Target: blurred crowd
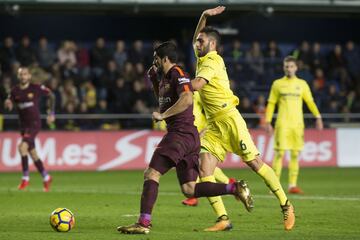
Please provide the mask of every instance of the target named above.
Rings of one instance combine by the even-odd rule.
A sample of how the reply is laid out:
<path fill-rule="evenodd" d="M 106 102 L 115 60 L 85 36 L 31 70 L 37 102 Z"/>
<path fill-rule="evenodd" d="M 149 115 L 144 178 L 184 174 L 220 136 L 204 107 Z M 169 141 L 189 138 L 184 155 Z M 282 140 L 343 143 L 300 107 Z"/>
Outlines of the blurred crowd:
<path fill-rule="evenodd" d="M 118 114 L 133 113 L 148 114 L 157 108 L 157 102 L 152 93 L 151 85 L 146 75 L 147 68 L 152 64 L 153 47 L 160 41 L 147 42 L 137 40 L 130 42 L 123 40 L 108 42 L 103 38 L 98 38 L 94 43 L 76 42 L 69 40 L 65 40 L 59 44 L 48 41 L 47 37 L 42 37 L 33 43 L 27 35 L 16 42 L 10 37 L 6 37 L 0 45 L 0 98 L 4 100 L 12 87 L 17 83 L 16 73 L 20 66 L 28 66 L 31 70 L 33 82 L 47 85 L 54 93 L 56 97 L 56 113 L 71 114 Z M 344 44 L 312 43 L 304 41 L 300 44 L 278 43 L 274 41 L 267 43 L 254 42 L 250 43 L 243 43 L 237 39 L 227 39 L 219 49 L 220 54 L 224 57 L 233 91 L 239 96 L 240 100 L 239 110 L 243 113 L 252 113 L 256 117 L 247 119 L 250 128 L 262 127 L 264 123 L 263 117 L 266 104 L 266 100 L 272 81 L 283 76 L 282 65 L 282 59 L 288 55 L 294 55 L 298 60 L 298 76 L 308 82 L 312 90 L 316 103 L 322 113 L 360 113 L 360 52 L 354 42 L 349 41 Z M 57 119 L 56 124 L 56 129 L 78 130 L 137 128 L 149 128 L 153 125 L 149 119 L 106 119 L 94 121 L 90 119 L 74 119 Z M 185 67 L 193 76 L 195 68 L 195 59 L 190 45 L 179 46 L 179 64 Z M 350 121 L 350 119 L 333 119 L 330 121 Z M 0 113 L 4 113 L 3 104 L 0 104 Z M 14 127 L 10 124 L 5 126 L 7 130 Z"/>

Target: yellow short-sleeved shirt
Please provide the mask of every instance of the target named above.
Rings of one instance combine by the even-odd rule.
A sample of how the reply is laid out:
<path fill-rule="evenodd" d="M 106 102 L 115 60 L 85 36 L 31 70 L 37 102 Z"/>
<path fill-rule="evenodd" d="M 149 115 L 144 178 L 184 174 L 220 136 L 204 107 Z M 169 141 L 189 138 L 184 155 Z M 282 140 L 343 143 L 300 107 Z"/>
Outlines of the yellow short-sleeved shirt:
<path fill-rule="evenodd" d="M 227 152 L 231 152 L 241 156 L 244 161 L 249 161 L 254 159 L 259 153 L 251 137 L 244 120 L 236 108 L 240 100 L 235 96 L 230 88 L 230 84 L 223 59 L 216 51 L 211 51 L 204 56 L 197 59 L 196 77 L 204 78 L 207 82 L 199 92 L 200 97 L 202 104 L 208 123 L 207 130 L 201 138 L 201 142 L 202 152 L 209 152 L 216 157 L 220 161 L 224 161 Z"/>
<path fill-rule="evenodd" d="M 223 59 L 216 51 L 211 51 L 204 56 L 197 59 L 196 77 L 204 78 L 208 82 L 199 92 L 205 113 L 208 119 L 214 117 L 220 111 L 226 111 L 234 107 L 239 104 L 239 99 L 235 96 L 230 88 L 230 84 Z"/>
<path fill-rule="evenodd" d="M 321 116 L 315 104 L 308 84 L 303 80 L 296 77 L 291 78 L 285 77 L 274 81 L 273 85 L 272 85 L 268 101 L 270 103 L 278 105 L 278 114 L 275 126 L 274 143 L 274 148 L 282 150 L 302 150 L 304 143 L 304 131 L 303 100 L 307 104 L 310 110 L 316 117 Z M 266 122 L 271 122 L 273 112 L 267 112 L 266 117 Z"/>
<path fill-rule="evenodd" d="M 297 127 L 304 127 L 303 104 L 303 99 L 309 107 L 311 112 L 316 116 L 321 116 L 315 104 L 309 87 L 305 80 L 300 79 L 296 77 L 290 79 L 286 76 L 282 78 L 274 81 L 273 85 L 272 85 L 268 101 L 270 103 L 278 104 L 278 114 L 276 122 L 276 127 L 282 127 L 286 128 Z M 272 113 L 266 116 L 268 122 L 270 122 L 272 118 Z"/>

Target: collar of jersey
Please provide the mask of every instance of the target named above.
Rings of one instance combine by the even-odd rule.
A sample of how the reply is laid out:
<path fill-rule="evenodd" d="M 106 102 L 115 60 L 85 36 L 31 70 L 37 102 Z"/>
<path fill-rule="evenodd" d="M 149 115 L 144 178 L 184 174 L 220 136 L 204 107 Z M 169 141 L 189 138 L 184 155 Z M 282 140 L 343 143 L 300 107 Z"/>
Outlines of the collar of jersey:
<path fill-rule="evenodd" d="M 201 59 L 199 60 L 202 60 L 210 56 L 210 55 L 214 55 L 217 54 L 217 51 L 212 51 L 208 52 L 205 56 L 199 58 Z"/>

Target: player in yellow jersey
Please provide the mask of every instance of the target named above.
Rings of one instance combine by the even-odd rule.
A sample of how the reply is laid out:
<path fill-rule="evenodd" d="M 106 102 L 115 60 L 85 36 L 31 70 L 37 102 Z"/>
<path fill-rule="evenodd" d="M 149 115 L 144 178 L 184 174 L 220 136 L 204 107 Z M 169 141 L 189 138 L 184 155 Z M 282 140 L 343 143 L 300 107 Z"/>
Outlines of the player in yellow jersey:
<path fill-rule="evenodd" d="M 197 128 L 199 132 L 200 136 L 202 136 L 206 130 L 207 124 L 206 117 L 202 107 L 201 100 L 198 92 L 196 91 L 195 90 L 193 97 L 193 112 L 195 119 L 194 124 Z M 225 183 L 232 183 L 236 181 L 236 179 L 232 178 L 228 178 L 224 173 L 219 167 L 216 167 L 214 171 L 214 175 L 216 182 Z M 183 199 L 182 204 L 189 206 L 197 206 L 198 204 L 198 199 L 196 198 L 188 198 L 184 200 Z M 199 177 L 197 181 L 200 181 Z"/>
<path fill-rule="evenodd" d="M 314 101 L 309 87 L 305 80 L 299 79 L 296 75 L 297 67 L 295 57 L 289 56 L 284 59 L 283 65 L 285 76 L 274 81 L 271 88 L 266 111 L 266 131 L 271 134 L 273 130 L 271 123 L 276 103 L 278 108 L 278 114 L 275 126 L 275 139 L 274 143 L 275 157 L 272 165 L 275 172 L 279 179 L 281 175 L 283 157 L 286 150 L 290 150 L 291 156 L 289 164 L 289 184 L 288 193 L 301 194 L 304 192 L 297 186 L 297 181 L 299 170 L 298 156 L 304 144 L 304 131 L 303 108 L 303 100 L 316 118 L 316 126 L 320 131 L 323 127 L 323 122 L 319 111 Z"/>
<path fill-rule="evenodd" d="M 222 6 L 205 10 L 202 14 L 194 34 L 193 43 L 197 60 L 196 77 L 192 81 L 193 88 L 198 91 L 200 96 L 208 123 L 207 130 L 201 138 L 200 169 L 200 177 L 202 182 L 216 182 L 213 174 L 215 168 L 219 162 L 223 161 L 227 152 L 231 152 L 241 156 L 242 160 L 261 177 L 262 177 L 266 184 L 279 200 L 283 214 L 284 224 L 284 228 L 288 230 L 292 229 L 295 223 L 294 209 L 292 205 L 288 200 L 286 195 L 273 169 L 263 162 L 257 149 L 249 133 L 245 122 L 236 107 L 239 102 L 238 98 L 231 91 L 225 65 L 223 60 L 216 50 L 220 43 L 220 34 L 214 29 L 210 27 L 205 27 L 207 17 L 214 16 L 222 13 L 226 8 Z M 218 217 L 216 224 L 204 230 L 208 231 L 218 231 L 227 230 L 230 222 L 223 204 L 220 197 L 211 197 L 209 200 Z M 251 210 L 253 206 L 252 199 L 248 199 L 247 210 Z"/>

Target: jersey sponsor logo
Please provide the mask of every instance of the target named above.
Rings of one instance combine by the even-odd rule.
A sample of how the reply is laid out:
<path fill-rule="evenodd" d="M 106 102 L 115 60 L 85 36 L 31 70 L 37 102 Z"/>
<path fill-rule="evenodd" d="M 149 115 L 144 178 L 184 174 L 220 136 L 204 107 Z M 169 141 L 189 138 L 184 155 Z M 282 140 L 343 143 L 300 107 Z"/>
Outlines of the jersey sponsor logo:
<path fill-rule="evenodd" d="M 190 79 L 188 78 L 182 77 L 184 78 L 178 78 L 179 84 L 189 83 L 190 81 Z"/>
<path fill-rule="evenodd" d="M 170 103 L 171 102 L 171 98 L 169 97 L 159 97 L 159 104 L 162 105 L 168 103 Z"/>
<path fill-rule="evenodd" d="M 32 93 L 28 93 L 27 96 L 30 100 L 31 99 L 34 97 L 34 94 Z"/>
<path fill-rule="evenodd" d="M 23 109 L 28 108 L 34 106 L 34 103 L 32 102 L 21 102 L 23 103 L 19 103 L 18 106 L 19 109 Z"/>
<path fill-rule="evenodd" d="M 288 97 L 286 96 L 293 97 L 300 97 L 300 94 L 298 93 L 281 93 L 280 95 L 283 97 Z"/>

